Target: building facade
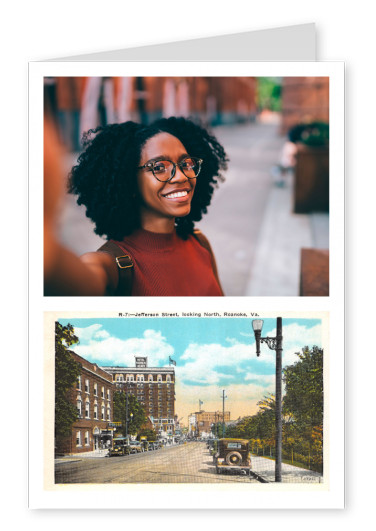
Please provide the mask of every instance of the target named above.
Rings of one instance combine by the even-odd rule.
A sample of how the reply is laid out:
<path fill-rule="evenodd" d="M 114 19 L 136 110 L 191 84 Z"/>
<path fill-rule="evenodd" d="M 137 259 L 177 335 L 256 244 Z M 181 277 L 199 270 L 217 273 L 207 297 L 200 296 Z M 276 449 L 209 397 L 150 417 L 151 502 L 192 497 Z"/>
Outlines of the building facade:
<path fill-rule="evenodd" d="M 158 436 L 167 440 L 171 440 L 175 433 L 175 372 L 174 367 L 148 367 L 147 357 L 135 357 L 135 367 L 106 366 L 102 367 L 104 371 L 112 376 L 115 391 L 124 392 L 134 396 L 143 407 L 146 415 L 150 420 Z"/>
<path fill-rule="evenodd" d="M 319 121 L 329 123 L 329 77 L 284 77 L 282 85 L 282 114 L 281 133 L 285 134 L 294 126 L 298 124 L 314 122 Z"/>
<path fill-rule="evenodd" d="M 55 451 L 58 453 L 69 454 L 87 452 L 112 446 L 113 429 L 110 427 L 113 419 L 113 398 L 114 388 L 112 380 L 112 376 L 96 365 L 89 362 L 72 351 L 70 351 L 72 358 L 81 365 L 81 373 L 78 378 L 76 384 L 70 391 L 68 397 L 71 403 L 76 405 L 78 417 L 72 427 L 71 436 L 66 438 Z"/>
<path fill-rule="evenodd" d="M 228 411 L 223 412 L 223 411 L 208 412 L 204 411 L 198 411 L 200 412 L 191 413 L 188 418 L 188 422 L 189 426 L 188 435 L 192 437 L 201 437 L 208 438 L 212 432 L 212 428 L 215 424 L 224 422 L 226 423 L 230 421 L 230 412 Z"/>

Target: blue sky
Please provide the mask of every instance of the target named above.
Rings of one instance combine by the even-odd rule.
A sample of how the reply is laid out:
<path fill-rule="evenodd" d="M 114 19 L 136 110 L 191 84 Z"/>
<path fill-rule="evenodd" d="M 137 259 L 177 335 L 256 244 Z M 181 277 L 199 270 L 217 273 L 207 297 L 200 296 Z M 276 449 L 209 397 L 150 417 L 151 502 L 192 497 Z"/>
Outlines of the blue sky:
<path fill-rule="evenodd" d="M 62 324 L 72 323 L 81 342 L 72 348 L 77 354 L 98 365 L 108 365 L 135 366 L 135 355 L 148 355 L 148 366 L 168 366 L 170 355 L 176 362 L 176 411 L 179 416 L 185 416 L 198 409 L 198 399 L 204 402 L 203 409 L 207 411 L 222 409 L 220 397 L 224 388 L 227 396 L 226 409 L 230 409 L 232 418 L 255 413 L 257 401 L 267 394 L 274 392 L 275 352 L 269 349 L 266 344 L 261 344 L 261 356 L 257 358 L 251 318 L 73 318 L 58 320 Z M 283 366 L 289 365 L 299 360 L 296 355 L 304 346 L 322 346 L 321 319 L 293 319 L 283 318 Z M 262 335 L 274 337 L 276 333 L 276 319 L 265 318 Z"/>

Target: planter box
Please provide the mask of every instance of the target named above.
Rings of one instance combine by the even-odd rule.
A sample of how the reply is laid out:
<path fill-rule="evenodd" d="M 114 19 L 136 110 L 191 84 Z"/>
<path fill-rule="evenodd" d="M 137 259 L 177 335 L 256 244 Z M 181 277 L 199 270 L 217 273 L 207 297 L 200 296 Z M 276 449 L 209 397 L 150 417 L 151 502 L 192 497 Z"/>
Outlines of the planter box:
<path fill-rule="evenodd" d="M 294 212 L 299 213 L 322 212 L 329 212 L 329 147 L 312 147 L 301 144 L 297 144 L 297 150 L 294 187 Z"/>
<path fill-rule="evenodd" d="M 309 249 L 301 249 L 301 266 L 300 289 L 300 296 L 329 296 L 329 250 Z"/>

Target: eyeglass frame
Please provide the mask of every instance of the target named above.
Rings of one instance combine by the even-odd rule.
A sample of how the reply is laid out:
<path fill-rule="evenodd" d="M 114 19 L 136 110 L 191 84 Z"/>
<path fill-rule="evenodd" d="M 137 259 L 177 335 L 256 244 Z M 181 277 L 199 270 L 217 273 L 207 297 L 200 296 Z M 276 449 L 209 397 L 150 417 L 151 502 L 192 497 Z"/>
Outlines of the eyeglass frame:
<path fill-rule="evenodd" d="M 175 177 L 176 173 L 176 168 L 179 167 L 180 171 L 189 179 L 196 179 L 201 171 L 201 166 L 203 162 L 203 159 L 196 157 L 186 156 L 178 163 L 173 162 L 169 159 L 165 158 L 158 159 L 147 163 L 137 169 L 142 169 L 149 168 L 152 172 L 154 177 L 160 182 L 169 182 Z M 171 176 L 166 180 L 161 180 L 155 175 L 153 165 L 158 162 L 162 162 L 163 161 L 169 162 L 174 166 L 171 172 Z M 198 162 L 200 166 L 197 175 L 194 177 L 190 177 L 186 175 L 184 171 L 181 167 L 181 165 L 185 160 L 189 158 L 194 159 Z"/>

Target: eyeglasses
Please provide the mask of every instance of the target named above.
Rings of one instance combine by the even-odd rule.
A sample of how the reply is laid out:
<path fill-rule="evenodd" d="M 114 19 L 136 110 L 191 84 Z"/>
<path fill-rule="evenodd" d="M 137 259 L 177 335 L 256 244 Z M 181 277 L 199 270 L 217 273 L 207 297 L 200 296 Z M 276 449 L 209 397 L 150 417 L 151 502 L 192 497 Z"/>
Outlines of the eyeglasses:
<path fill-rule="evenodd" d="M 143 169 L 147 168 L 154 173 L 153 174 L 156 179 L 162 182 L 167 182 L 174 178 L 176 171 L 176 167 L 178 166 L 185 176 L 189 179 L 195 179 L 199 174 L 201 169 L 202 159 L 195 157 L 186 157 L 178 163 L 175 163 L 167 159 L 165 160 L 160 160 L 149 162 L 137 169 Z"/>

